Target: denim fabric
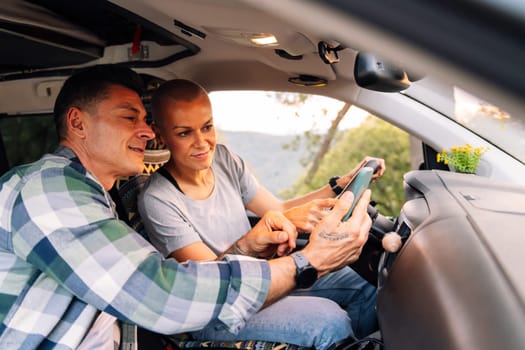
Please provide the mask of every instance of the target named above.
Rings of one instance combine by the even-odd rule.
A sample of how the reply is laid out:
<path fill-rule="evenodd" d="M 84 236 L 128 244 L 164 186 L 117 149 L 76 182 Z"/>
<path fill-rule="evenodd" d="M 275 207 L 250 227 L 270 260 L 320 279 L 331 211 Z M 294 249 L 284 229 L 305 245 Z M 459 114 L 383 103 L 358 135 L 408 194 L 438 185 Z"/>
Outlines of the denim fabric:
<path fill-rule="evenodd" d="M 354 333 L 357 338 L 362 338 L 372 333 L 378 329 L 378 324 L 376 310 L 376 287 L 370 284 L 349 267 L 345 267 L 320 278 L 311 288 L 305 289 L 299 289 L 293 292 L 292 295 L 299 296 L 314 296 L 327 298 L 335 302 L 347 312 L 352 322 L 352 326 Z"/>
<path fill-rule="evenodd" d="M 351 322 L 346 312 L 338 305 L 329 299 L 309 296 L 288 296 L 261 310 L 250 318 L 243 329 L 236 335 L 225 330 L 219 330 L 216 324 L 208 325 L 204 330 L 192 333 L 197 340 L 207 340 L 211 339 L 227 341 L 234 340 L 262 340 L 278 342 L 284 342 L 301 346 L 314 347 L 318 350 L 325 350 L 332 344 L 353 335 L 352 331 Z"/>

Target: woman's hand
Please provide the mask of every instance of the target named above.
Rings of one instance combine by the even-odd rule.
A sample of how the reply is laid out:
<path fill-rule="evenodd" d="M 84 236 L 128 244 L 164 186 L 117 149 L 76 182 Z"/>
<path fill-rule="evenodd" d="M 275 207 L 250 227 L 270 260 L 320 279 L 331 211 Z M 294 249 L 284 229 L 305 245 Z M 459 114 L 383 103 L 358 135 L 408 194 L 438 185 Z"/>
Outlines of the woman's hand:
<path fill-rule="evenodd" d="M 327 215 L 329 209 L 333 207 L 337 200 L 333 198 L 325 198 L 323 199 L 315 199 L 305 204 L 291 208 L 284 212 L 284 214 L 296 227 L 298 231 L 310 233 L 316 225 Z"/>
<path fill-rule="evenodd" d="M 352 180 L 361 168 L 368 162 L 372 160 L 377 161 L 379 165 L 377 172 L 372 175 L 372 181 L 373 181 L 380 177 L 385 173 L 386 167 L 385 160 L 381 158 L 377 158 L 368 156 L 366 156 L 363 160 L 354 167 L 350 172 L 345 175 L 340 177 L 337 181 L 338 185 L 343 188 Z"/>

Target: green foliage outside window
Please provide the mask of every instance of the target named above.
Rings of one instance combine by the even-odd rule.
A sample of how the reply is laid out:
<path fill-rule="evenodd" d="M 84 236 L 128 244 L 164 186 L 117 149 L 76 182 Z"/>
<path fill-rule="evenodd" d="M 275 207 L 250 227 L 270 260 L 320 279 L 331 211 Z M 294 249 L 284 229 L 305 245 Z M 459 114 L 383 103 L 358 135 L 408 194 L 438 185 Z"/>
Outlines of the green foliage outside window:
<path fill-rule="evenodd" d="M 0 118 L 0 133 L 3 138 L 3 143 L 6 150 L 7 159 L 10 167 L 35 161 L 46 153 L 54 151 L 58 144 L 58 140 L 55 129 L 53 117 L 50 113 L 46 115 L 29 115 L 13 117 Z"/>
<path fill-rule="evenodd" d="M 304 194 L 325 185 L 331 176 L 345 174 L 367 155 L 385 159 L 387 168 L 385 174 L 370 186 L 372 193 L 372 199 L 377 202 L 377 208 L 385 216 L 397 216 L 405 200 L 405 196 L 403 188 L 403 175 L 410 170 L 409 135 L 400 129 L 375 117 L 370 116 L 359 127 L 345 131 L 339 132 L 330 149 L 325 155 L 317 172 L 309 185 L 305 185 L 304 178 L 299 179 L 291 189 L 279 194 L 284 198 L 291 198 L 297 195 Z"/>

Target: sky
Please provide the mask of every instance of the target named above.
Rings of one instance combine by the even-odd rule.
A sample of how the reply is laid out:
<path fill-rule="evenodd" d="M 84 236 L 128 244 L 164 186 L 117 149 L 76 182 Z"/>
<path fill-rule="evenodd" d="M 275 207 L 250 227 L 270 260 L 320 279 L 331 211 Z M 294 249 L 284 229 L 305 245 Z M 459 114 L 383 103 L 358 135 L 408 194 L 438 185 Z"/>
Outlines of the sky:
<path fill-rule="evenodd" d="M 325 131 L 329 128 L 331 120 L 336 116 L 338 111 L 344 104 L 340 101 L 321 96 L 311 96 L 303 106 L 286 106 L 265 92 L 250 92 L 228 91 L 226 92 L 212 92 L 210 96 L 213 110 L 215 127 L 220 130 L 235 131 L 251 131 L 272 134 L 281 135 L 302 133 L 307 130 Z M 356 107 L 352 106 L 340 125 L 339 129 L 353 128 L 359 125 L 368 113 Z"/>

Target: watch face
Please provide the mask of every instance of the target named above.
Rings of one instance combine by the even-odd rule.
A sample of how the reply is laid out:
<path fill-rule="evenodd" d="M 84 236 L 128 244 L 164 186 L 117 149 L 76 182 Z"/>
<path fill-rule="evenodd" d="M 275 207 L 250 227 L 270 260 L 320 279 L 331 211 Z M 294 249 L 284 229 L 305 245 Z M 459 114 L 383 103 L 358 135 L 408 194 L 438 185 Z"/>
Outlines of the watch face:
<path fill-rule="evenodd" d="M 305 256 L 300 252 L 296 252 L 291 255 L 296 265 L 296 275 L 295 280 L 298 288 L 307 288 L 313 285 L 318 278 L 318 274 L 316 269 L 312 266 L 309 263 Z"/>
<path fill-rule="evenodd" d="M 300 271 L 296 277 L 296 281 L 298 289 L 299 288 L 307 288 L 313 285 L 317 279 L 317 270 L 311 266 L 309 266 Z"/>

